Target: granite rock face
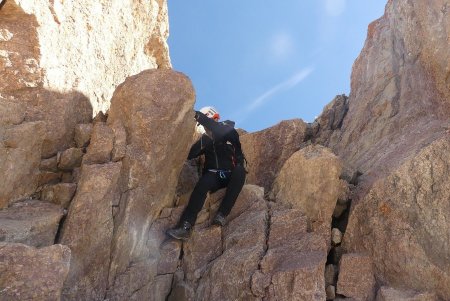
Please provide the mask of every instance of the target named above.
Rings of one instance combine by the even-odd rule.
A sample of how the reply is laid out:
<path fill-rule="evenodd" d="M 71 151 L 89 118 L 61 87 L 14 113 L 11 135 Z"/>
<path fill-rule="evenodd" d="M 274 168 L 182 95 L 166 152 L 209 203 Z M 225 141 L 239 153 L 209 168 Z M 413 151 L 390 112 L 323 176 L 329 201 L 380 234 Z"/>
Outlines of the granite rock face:
<path fill-rule="evenodd" d="M 69 246 L 72 252 L 72 257 L 70 271 L 64 286 L 63 297 L 67 300 L 81 299 L 86 300 L 98 300 L 104 297 L 107 286 L 107 278 L 111 253 L 111 242 L 113 234 L 113 225 L 112 204 L 119 198 L 117 184 L 121 167 L 121 162 L 99 165 L 83 165 L 76 195 L 72 202 L 62 231 L 60 243 Z"/>
<path fill-rule="evenodd" d="M 42 147 L 44 135 L 44 128 L 45 124 L 42 122 L 25 122 L 17 125 L 8 124 L 4 125 L 0 125 L 0 171 L 3 176 L 0 185 L 0 209 L 5 207 L 14 202 L 27 197 L 37 190 L 39 179 L 39 169 L 41 155 L 39 151 Z"/>
<path fill-rule="evenodd" d="M 112 300 L 137 300 L 146 299 L 150 296 L 159 300 L 169 292 L 173 276 L 168 274 L 157 274 L 158 268 L 170 270 L 171 264 L 168 258 L 158 265 L 160 241 L 154 245 L 148 234 L 162 226 L 154 223 L 163 208 L 171 206 L 175 196 L 178 177 L 188 150 L 192 132 L 185 130 L 194 124 L 193 112 L 194 93 L 189 79 L 180 73 L 169 70 L 148 70 L 129 78 L 115 91 L 106 124 L 99 117 L 94 125 L 91 139 L 82 163 L 77 191 L 69 209 L 61 236 L 61 243 L 70 246 L 73 252 L 71 269 L 64 286 L 63 295 L 66 300 L 92 299 L 99 300 L 106 297 Z"/>
<path fill-rule="evenodd" d="M 198 219 L 190 239 L 181 245 L 181 256 L 178 262 L 178 268 L 174 273 L 174 282 L 168 300 L 325 300 L 325 264 L 327 256 L 327 244 L 321 235 L 307 231 L 308 218 L 300 210 L 269 202 L 264 199 L 263 188 L 253 185 L 245 185 L 228 217 L 226 226 L 221 228 L 210 224 L 224 194 L 223 189 L 209 196 L 203 209 L 199 216 L 207 216 Z M 171 214 L 172 225 L 177 222 L 182 210 L 173 207 Z M 180 254 L 180 246 L 176 248 L 176 254 Z"/>
<path fill-rule="evenodd" d="M 242 147 L 249 165 L 249 172 L 247 176 L 247 182 L 253 184 L 264 187 L 267 193 L 269 192 L 278 173 L 287 159 L 295 152 L 300 149 L 300 146 L 304 141 L 307 135 L 308 125 L 298 118 L 293 120 L 283 121 L 272 127 L 258 132 L 245 134 L 241 135 Z"/>
<path fill-rule="evenodd" d="M 440 0 L 430 2 L 398 1 L 389 0 L 387 4 L 384 16 L 369 25 L 367 38 L 363 49 L 353 66 L 351 78 L 351 92 L 348 102 L 348 111 L 343 121 L 342 127 L 329 138 L 329 146 L 349 164 L 363 172 L 368 184 L 396 169 L 405 159 L 433 141 L 445 135 L 450 126 L 449 116 L 450 112 L 450 53 L 448 49 L 448 34 L 450 27 L 448 1 Z"/>
<path fill-rule="evenodd" d="M 379 280 L 394 287 L 406 287 L 417 290 L 435 292 L 441 299 L 450 299 L 450 230 L 448 221 L 450 217 L 450 183 L 447 178 L 450 168 L 450 139 L 446 137 L 434 142 L 408 161 L 387 177 L 376 182 L 368 193 L 354 208 L 351 214 L 344 238 L 344 245 L 347 250 L 355 252 L 362 252 L 372 255 L 375 274 Z M 366 239 L 369 232 L 371 239 Z"/>
<path fill-rule="evenodd" d="M 2 78 L 8 79 L 1 83 L 0 90 L 17 90 L 23 87 L 36 87 L 41 86 L 49 90 L 64 92 L 78 91 L 89 98 L 95 113 L 107 109 L 115 87 L 128 76 L 146 69 L 159 68 L 167 68 L 171 66 L 166 42 L 168 35 L 168 17 L 166 0 L 150 0 L 134 2 L 129 5 L 107 1 L 99 1 L 89 4 L 76 3 L 61 1 L 51 1 L 7 0 L 0 10 L 0 33 L 1 31 L 0 61 L 3 65 Z"/>
<path fill-rule="evenodd" d="M 54 245 L 39 249 L 21 244 L 0 242 L 0 300 L 7 300 L 16 301 L 23 300 L 60 300 L 63 283 L 68 274 L 71 255 L 70 249 L 66 246 L 60 245 Z"/>
<path fill-rule="evenodd" d="M 63 215 L 62 208 L 54 204 L 33 200 L 16 203 L 9 207 L 0 211 L 0 241 L 5 242 L 20 243 L 36 247 L 41 247 L 53 245 L 60 221 Z"/>

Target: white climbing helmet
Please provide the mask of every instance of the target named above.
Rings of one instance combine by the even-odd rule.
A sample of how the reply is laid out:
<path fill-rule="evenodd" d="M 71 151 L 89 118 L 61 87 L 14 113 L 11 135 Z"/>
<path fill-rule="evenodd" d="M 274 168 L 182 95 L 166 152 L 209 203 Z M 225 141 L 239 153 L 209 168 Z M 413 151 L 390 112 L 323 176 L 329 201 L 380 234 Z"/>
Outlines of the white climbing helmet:
<path fill-rule="evenodd" d="M 219 120 L 220 119 L 220 115 L 218 111 L 218 110 L 211 106 L 207 106 L 202 108 L 201 107 L 200 112 L 201 112 L 206 115 L 206 116 L 210 118 Z"/>
<path fill-rule="evenodd" d="M 218 120 L 220 119 L 220 115 L 218 111 L 218 110 L 211 106 L 207 106 L 200 109 L 200 111 L 208 117 L 213 119 Z M 204 128 L 201 124 L 197 122 L 195 128 L 198 133 L 204 135 L 206 132 Z"/>

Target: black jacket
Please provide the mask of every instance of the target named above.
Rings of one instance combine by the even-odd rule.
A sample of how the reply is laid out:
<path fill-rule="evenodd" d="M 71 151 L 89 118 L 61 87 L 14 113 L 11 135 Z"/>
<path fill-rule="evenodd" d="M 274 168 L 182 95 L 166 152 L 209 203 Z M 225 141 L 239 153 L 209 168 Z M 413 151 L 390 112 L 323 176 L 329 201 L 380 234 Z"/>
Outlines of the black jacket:
<path fill-rule="evenodd" d="M 244 156 L 242 152 L 241 144 L 239 139 L 239 135 L 233 126 L 221 122 L 217 122 L 200 112 L 196 112 L 196 120 L 212 133 L 212 138 L 205 134 L 201 136 L 197 142 L 193 144 L 188 155 L 188 159 L 192 159 L 205 154 L 205 159 L 204 170 L 212 169 L 223 170 L 232 170 L 237 165 L 243 165 L 244 161 Z"/>

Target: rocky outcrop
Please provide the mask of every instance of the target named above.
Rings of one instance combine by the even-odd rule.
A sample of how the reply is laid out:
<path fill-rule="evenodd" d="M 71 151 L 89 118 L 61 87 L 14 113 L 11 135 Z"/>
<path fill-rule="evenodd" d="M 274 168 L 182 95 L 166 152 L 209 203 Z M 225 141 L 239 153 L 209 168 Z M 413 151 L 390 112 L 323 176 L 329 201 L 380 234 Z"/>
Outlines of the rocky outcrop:
<path fill-rule="evenodd" d="M 271 203 L 264 199 L 263 188 L 252 185 L 245 185 L 227 219 L 227 225 L 222 228 L 210 224 L 224 194 L 224 189 L 209 196 L 194 228 L 191 238 L 186 243 L 180 244 L 163 243 L 163 250 L 173 250 L 163 254 L 171 254 L 172 268 L 163 270 L 174 274 L 174 282 L 168 300 L 325 300 L 324 271 L 327 254 L 327 243 L 323 237 L 307 230 L 308 218 L 297 209 L 291 209 L 281 204 Z M 170 217 L 164 218 L 166 227 L 177 222 L 183 207 L 172 208 Z"/>
<path fill-rule="evenodd" d="M 374 270 L 377 277 L 382 283 L 386 283 L 394 287 L 405 287 L 417 290 L 435 292 L 441 298 L 445 300 L 450 298 L 450 254 L 449 250 L 450 186 L 448 179 L 448 173 L 450 169 L 450 139 L 446 137 L 435 142 L 424 149 L 416 156 L 405 163 L 387 177 L 376 182 L 366 196 L 356 205 L 351 213 L 344 240 L 344 245 L 347 250 L 357 252 L 364 252 L 372 256 L 374 264 Z M 370 232 L 370 239 L 366 236 Z"/>
<path fill-rule="evenodd" d="M 9 243 L 4 243 L 0 242 L 0 299 L 5 300 L 17 301 L 22 300 L 60 300 L 61 292 L 63 283 L 68 273 L 71 253 L 68 247 L 61 245 L 55 245 L 39 249 L 21 244 Z"/>
<path fill-rule="evenodd" d="M 450 126 L 448 118 L 450 111 L 450 85 L 449 81 L 450 55 L 448 48 L 448 32 L 450 28 L 448 3 L 444 0 L 433 1 L 432 3 L 389 0 L 384 16 L 370 24 L 367 39 L 363 49 L 353 67 L 351 79 L 351 91 L 348 103 L 348 110 L 340 130 L 336 131 L 329 139 L 329 146 L 349 164 L 363 172 L 368 186 L 379 177 L 383 176 L 396 169 L 404 160 L 435 140 L 445 135 Z"/>
<path fill-rule="evenodd" d="M 267 193 L 272 188 L 273 182 L 279 171 L 287 159 L 295 152 L 300 149 L 301 145 L 307 136 L 308 128 L 306 123 L 299 119 L 283 121 L 272 127 L 258 132 L 245 134 L 241 136 L 242 147 L 249 165 L 249 172 L 247 176 L 247 182 L 253 184 L 264 187 Z"/>
<path fill-rule="evenodd" d="M 95 113 L 107 109 L 115 87 L 128 76 L 146 69 L 171 67 L 166 40 L 168 36 L 168 17 L 166 0 L 148 0 L 127 5 L 115 4 L 108 1 L 98 1 L 89 5 L 69 2 L 10 0 L 6 0 L 0 11 L 0 30 L 1 34 L 0 61 L 3 65 L 1 77 L 6 79 L 0 86 L 0 91 L 16 91 L 24 87 L 35 87 L 42 86 L 47 89 L 62 92 L 78 91 L 89 98 Z"/>
<path fill-rule="evenodd" d="M 149 233 L 163 208 L 172 206 L 175 194 L 177 180 L 187 153 L 192 134 L 187 128 L 193 129 L 193 112 L 194 94 L 190 81 L 180 73 L 169 70 L 148 70 L 127 79 L 115 92 L 106 123 L 101 118 L 97 118 L 92 130 L 92 136 L 85 156 L 83 156 L 77 191 L 69 209 L 68 215 L 64 224 L 60 242 L 72 248 L 72 264 L 63 291 L 64 298 L 68 300 L 90 299 L 101 300 L 106 297 L 112 300 L 139 299 L 161 295 L 165 288 L 170 289 L 172 278 L 166 274 L 157 276 L 159 247 L 149 237 Z"/>
<path fill-rule="evenodd" d="M 439 0 L 432 3 L 406 1 L 388 1 L 384 16 L 370 25 L 365 46 L 353 67 L 351 92 L 348 101 L 348 110 L 340 127 L 331 133 L 321 133 L 319 128 L 315 140 L 328 146 L 346 163 L 363 173 L 353 196 L 349 222 L 344 238 L 344 251 L 369 254 L 372 259 L 374 273 L 378 283 L 396 288 L 434 293 L 443 300 L 449 299 L 449 267 L 448 224 L 448 213 L 449 188 L 445 180 L 448 176 L 448 148 L 450 105 L 450 89 L 449 82 L 450 56 L 448 51 L 449 9 L 447 1 Z M 327 121 L 329 114 L 338 104 L 336 100 L 324 110 L 324 116 Z M 380 299 L 389 294 L 379 293 Z"/>

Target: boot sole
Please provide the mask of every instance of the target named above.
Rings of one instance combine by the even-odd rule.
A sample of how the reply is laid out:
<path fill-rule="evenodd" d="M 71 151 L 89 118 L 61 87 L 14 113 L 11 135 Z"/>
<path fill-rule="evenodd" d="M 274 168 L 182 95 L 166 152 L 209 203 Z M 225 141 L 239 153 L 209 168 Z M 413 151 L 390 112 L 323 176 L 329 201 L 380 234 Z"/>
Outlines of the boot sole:
<path fill-rule="evenodd" d="M 189 237 L 185 237 L 177 236 L 171 233 L 166 233 L 167 235 L 175 239 L 184 241 L 188 240 Z"/>

